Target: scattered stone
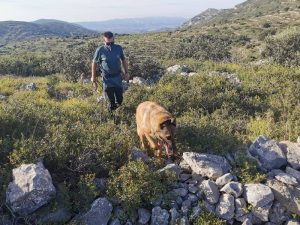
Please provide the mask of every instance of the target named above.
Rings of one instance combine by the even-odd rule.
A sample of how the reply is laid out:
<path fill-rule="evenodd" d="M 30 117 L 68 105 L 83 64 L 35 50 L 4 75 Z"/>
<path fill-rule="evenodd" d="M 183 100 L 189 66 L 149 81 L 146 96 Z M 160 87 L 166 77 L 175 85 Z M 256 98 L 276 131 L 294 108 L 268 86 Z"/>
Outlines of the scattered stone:
<path fill-rule="evenodd" d="M 109 225 L 121 225 L 121 223 L 119 219 L 118 218 L 113 220 L 112 220 Z"/>
<path fill-rule="evenodd" d="M 180 217 L 180 215 L 178 211 L 176 210 L 178 209 L 172 208 L 171 208 L 169 212 L 170 212 L 171 217 L 170 221 L 170 225 L 177 225 L 179 221 Z"/>
<path fill-rule="evenodd" d="M 246 184 L 244 187 L 244 196 L 246 201 L 255 207 L 262 207 L 268 204 L 274 200 L 274 194 L 273 194 L 271 189 L 267 186 L 262 184 Z"/>
<path fill-rule="evenodd" d="M 208 201 L 204 201 L 203 204 L 204 202 L 204 207 L 206 211 L 210 213 L 214 213 L 215 211 L 215 206 L 214 205 L 209 203 Z"/>
<path fill-rule="evenodd" d="M 184 188 L 176 188 L 178 189 L 173 189 L 173 193 L 174 191 L 177 195 L 178 196 L 184 197 L 188 194 L 188 190 Z"/>
<path fill-rule="evenodd" d="M 244 225 L 253 225 L 250 219 L 248 218 L 241 224 Z"/>
<path fill-rule="evenodd" d="M 163 168 L 159 170 L 159 172 L 170 171 L 175 172 L 177 176 L 178 177 L 182 171 L 180 167 L 181 166 L 177 166 L 179 165 L 172 163 L 174 164 L 169 164 Z"/>
<path fill-rule="evenodd" d="M 300 223 L 298 221 L 294 220 L 290 220 L 285 224 L 288 225 L 300 225 Z"/>
<path fill-rule="evenodd" d="M 131 156 L 131 160 L 136 161 L 140 159 L 141 160 L 146 163 L 149 163 L 150 161 L 149 157 L 142 151 L 139 149 L 135 147 L 132 150 Z"/>
<path fill-rule="evenodd" d="M 48 203 L 56 194 L 56 190 L 52 183 L 52 179 L 50 174 L 48 170 L 44 166 L 42 162 L 38 162 L 37 164 L 22 164 L 20 167 L 13 169 L 13 180 L 8 186 L 6 194 L 6 201 L 13 211 L 21 215 L 27 215 L 33 212 L 42 206 Z"/>
<path fill-rule="evenodd" d="M 141 85 L 143 85 L 147 84 L 147 82 L 144 78 L 140 77 L 133 77 L 133 79 L 129 81 L 129 83 Z"/>
<path fill-rule="evenodd" d="M 43 216 L 39 221 L 39 223 L 44 224 L 64 224 L 69 221 L 72 217 L 72 213 L 67 209 L 65 208 L 61 208 L 63 209 L 58 209 L 57 211 L 49 213 Z"/>
<path fill-rule="evenodd" d="M 220 198 L 219 202 L 216 207 L 216 215 L 220 218 L 226 220 L 230 220 L 234 217 L 235 213 L 235 201 L 233 196 L 229 194 L 222 194 Z"/>
<path fill-rule="evenodd" d="M 274 202 L 269 215 L 269 221 L 275 224 L 281 224 L 289 219 L 289 217 L 286 211 L 286 209 L 278 202 L 276 201 Z"/>
<path fill-rule="evenodd" d="M 183 216 L 180 221 L 180 225 L 189 225 L 189 221 L 187 217 L 188 216 Z"/>
<path fill-rule="evenodd" d="M 147 210 L 143 208 L 139 208 L 141 209 L 138 209 L 138 218 L 139 218 L 138 220 L 139 224 L 147 224 L 149 221 L 151 217 L 151 213 Z"/>
<path fill-rule="evenodd" d="M 83 215 L 80 222 L 86 225 L 107 225 L 109 220 L 110 219 L 113 208 L 111 203 L 105 198 L 97 198 L 92 204 L 91 208 L 87 213 Z"/>
<path fill-rule="evenodd" d="M 284 154 L 284 153 L 276 141 L 268 138 L 264 136 L 259 136 L 253 143 L 250 147 L 249 149 L 249 153 L 254 157 L 258 159 L 262 166 L 267 170 L 277 169 L 287 164 L 287 160 L 285 155 Z"/>
<path fill-rule="evenodd" d="M 235 200 L 235 219 L 240 222 L 246 221 L 245 220 L 248 212 L 247 211 L 247 205 L 246 201 L 242 198 L 238 198 L 236 199 Z"/>
<path fill-rule="evenodd" d="M 184 172 L 191 173 L 192 171 L 192 170 L 188 163 L 187 164 L 185 160 L 182 160 L 179 165 Z"/>
<path fill-rule="evenodd" d="M 205 180 L 201 183 L 200 188 L 201 189 L 202 189 L 206 200 L 210 203 L 213 204 L 217 203 L 219 199 L 220 193 L 217 186 L 216 185 L 213 181 L 207 180 Z"/>
<path fill-rule="evenodd" d="M 284 173 L 281 173 L 277 175 L 276 174 L 275 178 L 280 181 L 286 184 L 293 185 L 295 186 L 299 184 L 298 183 L 295 177 L 292 176 L 288 174 Z"/>
<path fill-rule="evenodd" d="M 231 182 L 227 184 L 219 191 L 224 192 L 228 194 L 232 194 L 235 198 L 237 198 L 241 196 L 243 192 L 243 187 L 241 183 L 235 182 Z"/>
<path fill-rule="evenodd" d="M 2 100 L 6 100 L 7 98 L 7 96 L 3 95 L 0 94 L 0 102 Z"/>
<path fill-rule="evenodd" d="M 300 169 L 300 147 L 297 143 L 293 143 L 289 141 L 283 141 L 279 143 L 279 145 L 283 151 L 286 155 L 288 163 L 292 166 L 292 168 L 296 169 Z"/>
<path fill-rule="evenodd" d="M 180 66 L 182 65 L 176 65 L 172 66 L 168 68 L 167 69 L 167 73 L 172 74 L 188 73 L 192 72 L 191 71 L 191 70 L 188 66 L 184 65 Z"/>
<path fill-rule="evenodd" d="M 154 200 L 150 203 L 154 206 L 160 206 L 161 205 L 163 200 L 163 196 L 161 195 L 156 199 Z"/>
<path fill-rule="evenodd" d="M 193 194 L 188 194 L 188 198 L 186 198 L 192 202 L 190 203 L 195 203 L 199 201 L 197 200 L 199 200 L 197 196 Z"/>
<path fill-rule="evenodd" d="M 209 73 L 209 76 L 219 76 L 223 77 L 229 81 L 231 83 L 237 86 L 239 86 L 241 84 L 241 80 L 239 78 L 237 74 L 225 72 L 213 71 Z"/>
<path fill-rule="evenodd" d="M 188 180 L 191 176 L 190 174 L 180 174 L 179 179 L 179 181 L 184 182 Z"/>
<path fill-rule="evenodd" d="M 151 221 L 151 225 L 168 225 L 169 215 L 168 211 L 164 209 L 162 209 L 158 206 L 157 206 L 153 208 L 152 211 Z"/>
<path fill-rule="evenodd" d="M 297 187 L 283 183 L 275 179 L 273 179 L 267 181 L 267 185 L 271 188 L 274 194 L 276 200 L 284 207 L 289 211 L 298 215 L 300 215 L 300 189 Z"/>
<path fill-rule="evenodd" d="M 198 191 L 199 190 L 198 187 L 194 186 L 194 185 L 190 186 L 189 185 L 188 189 L 190 193 L 196 194 Z"/>
<path fill-rule="evenodd" d="M 191 208 L 192 203 L 191 202 L 190 200 L 186 200 L 184 201 L 183 202 L 181 208 L 182 213 L 185 215 L 187 215 L 187 214 Z"/>
<path fill-rule="evenodd" d="M 267 222 L 269 217 L 270 210 L 272 206 L 272 203 L 274 202 L 271 202 L 266 205 L 261 207 L 254 207 L 254 209 L 252 211 L 253 215 L 260 219 L 262 221 Z"/>
<path fill-rule="evenodd" d="M 191 152 L 184 152 L 183 154 L 183 158 L 189 166 L 190 166 L 194 173 L 214 179 L 216 179 L 222 176 L 226 173 L 231 169 L 231 167 L 228 163 L 225 158 L 220 156 L 209 154 L 202 154 Z"/>
<path fill-rule="evenodd" d="M 36 84 L 32 82 L 33 83 L 25 84 L 21 84 L 20 88 L 18 89 L 22 90 L 26 90 L 35 91 L 37 90 L 37 88 Z"/>
<path fill-rule="evenodd" d="M 233 180 L 234 177 L 233 176 L 231 173 L 227 173 L 217 179 L 216 182 L 217 186 L 221 187 Z"/>
<path fill-rule="evenodd" d="M 294 177 L 295 179 L 296 177 L 296 179 L 300 184 L 300 171 L 294 169 L 290 167 L 286 167 L 286 173 Z"/>

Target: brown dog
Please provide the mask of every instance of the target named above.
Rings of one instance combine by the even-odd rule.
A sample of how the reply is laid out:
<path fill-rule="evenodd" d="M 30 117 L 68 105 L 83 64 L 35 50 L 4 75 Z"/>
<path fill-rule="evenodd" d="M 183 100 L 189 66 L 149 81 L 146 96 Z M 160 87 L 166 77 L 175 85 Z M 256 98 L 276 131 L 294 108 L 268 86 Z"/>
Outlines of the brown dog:
<path fill-rule="evenodd" d="M 145 149 L 144 137 L 146 137 L 152 149 L 157 150 L 157 156 L 161 158 L 161 148 L 165 147 L 166 152 L 167 156 L 172 156 L 176 150 L 176 146 L 174 140 L 176 125 L 176 118 L 171 115 L 167 110 L 158 104 L 150 101 L 146 101 L 138 105 L 136 112 L 136 116 L 137 132 L 140 139 L 142 149 Z"/>

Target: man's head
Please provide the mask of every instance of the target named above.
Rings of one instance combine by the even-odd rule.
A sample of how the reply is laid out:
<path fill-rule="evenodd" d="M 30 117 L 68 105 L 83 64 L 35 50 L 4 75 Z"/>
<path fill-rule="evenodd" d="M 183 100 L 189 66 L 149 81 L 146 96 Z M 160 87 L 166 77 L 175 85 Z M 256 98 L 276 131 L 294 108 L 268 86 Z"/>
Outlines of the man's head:
<path fill-rule="evenodd" d="M 112 32 L 111 31 L 107 31 L 103 33 L 103 39 L 106 44 L 110 44 L 114 42 L 114 36 Z"/>

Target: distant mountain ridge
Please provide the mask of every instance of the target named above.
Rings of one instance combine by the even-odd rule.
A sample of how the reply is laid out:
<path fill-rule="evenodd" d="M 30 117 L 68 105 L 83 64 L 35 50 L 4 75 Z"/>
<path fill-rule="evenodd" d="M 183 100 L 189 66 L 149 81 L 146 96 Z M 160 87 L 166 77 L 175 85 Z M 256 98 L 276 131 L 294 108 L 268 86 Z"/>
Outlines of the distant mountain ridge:
<path fill-rule="evenodd" d="M 233 8 L 229 9 L 220 9 L 222 10 L 214 9 L 209 9 L 201 13 L 184 23 L 182 27 L 186 27 L 199 26 L 215 23 L 216 24 L 222 23 L 226 23 L 241 19 L 248 19 L 271 15 L 278 15 L 285 12 L 293 10 L 298 12 L 300 8 L 300 0 L 248 0 L 237 5 Z"/>
<path fill-rule="evenodd" d="M 125 34 L 141 33 L 168 30 L 177 28 L 183 24 L 186 20 L 186 18 L 180 17 L 145 17 L 143 18 L 136 18 L 120 19 L 116 19 L 104 21 L 77 22 L 77 24 L 89 29 L 101 32 L 108 30 L 111 30 L 116 33 L 127 33 Z"/>
<path fill-rule="evenodd" d="M 61 37 L 80 36 L 88 36 L 97 34 L 97 32 L 85 28 L 77 24 L 70 23 L 62 21 L 56 20 L 46 20 L 43 19 L 31 22 L 15 21 L 6 21 L 0 22 L 0 43 L 6 43 L 11 41 L 15 41 L 26 40 L 39 37 L 44 37 L 57 36 Z"/>

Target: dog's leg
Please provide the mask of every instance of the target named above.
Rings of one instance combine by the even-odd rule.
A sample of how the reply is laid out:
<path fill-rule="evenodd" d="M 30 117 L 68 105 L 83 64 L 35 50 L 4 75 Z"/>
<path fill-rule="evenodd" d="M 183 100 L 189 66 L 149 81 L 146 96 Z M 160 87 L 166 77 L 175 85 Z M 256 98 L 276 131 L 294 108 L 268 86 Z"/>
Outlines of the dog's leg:
<path fill-rule="evenodd" d="M 144 136 L 145 135 L 140 134 L 139 136 L 140 140 L 141 149 L 144 150 L 145 150 Z"/>
<path fill-rule="evenodd" d="M 149 143 L 151 148 L 155 150 L 159 149 L 158 148 L 158 145 L 154 142 L 153 138 L 147 134 L 145 134 L 146 137 Z"/>

